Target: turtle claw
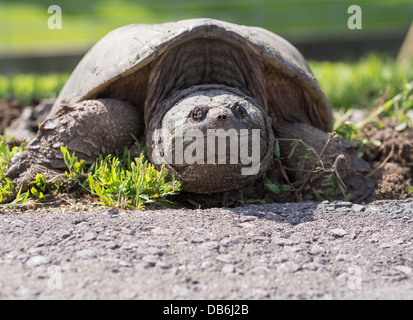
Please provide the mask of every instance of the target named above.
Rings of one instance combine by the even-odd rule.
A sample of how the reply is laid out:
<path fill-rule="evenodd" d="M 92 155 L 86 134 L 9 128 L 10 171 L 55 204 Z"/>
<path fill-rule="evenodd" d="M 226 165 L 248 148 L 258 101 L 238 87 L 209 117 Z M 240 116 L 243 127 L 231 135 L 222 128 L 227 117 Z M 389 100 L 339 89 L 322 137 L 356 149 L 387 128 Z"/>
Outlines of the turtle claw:
<path fill-rule="evenodd" d="M 28 151 L 23 151 L 18 153 L 9 161 L 8 167 L 4 176 L 13 180 L 21 176 L 30 166 L 30 152 Z"/>

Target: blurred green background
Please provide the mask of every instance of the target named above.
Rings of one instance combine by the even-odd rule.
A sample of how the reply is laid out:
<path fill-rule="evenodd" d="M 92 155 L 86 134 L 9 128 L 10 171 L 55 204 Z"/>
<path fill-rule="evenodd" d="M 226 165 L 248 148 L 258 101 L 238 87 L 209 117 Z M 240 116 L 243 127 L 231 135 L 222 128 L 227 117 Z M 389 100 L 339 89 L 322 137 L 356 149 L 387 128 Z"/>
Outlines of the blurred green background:
<path fill-rule="evenodd" d="M 189 18 L 204 17 L 220 19 L 239 24 L 261 26 L 279 34 L 294 43 L 310 42 L 315 43 L 321 39 L 335 41 L 358 38 L 392 39 L 394 36 L 402 38 L 413 19 L 413 0 L 253 0 L 139 0 L 135 1 L 117 0 L 0 0 L 0 56 L 82 53 L 92 46 L 98 39 L 114 28 L 131 23 L 158 23 Z M 347 21 L 350 16 L 347 12 L 348 6 L 358 4 L 362 9 L 363 30 L 348 30 Z M 49 30 L 47 23 L 50 16 L 47 12 L 48 7 L 53 4 L 61 7 L 63 13 L 62 30 Z"/>

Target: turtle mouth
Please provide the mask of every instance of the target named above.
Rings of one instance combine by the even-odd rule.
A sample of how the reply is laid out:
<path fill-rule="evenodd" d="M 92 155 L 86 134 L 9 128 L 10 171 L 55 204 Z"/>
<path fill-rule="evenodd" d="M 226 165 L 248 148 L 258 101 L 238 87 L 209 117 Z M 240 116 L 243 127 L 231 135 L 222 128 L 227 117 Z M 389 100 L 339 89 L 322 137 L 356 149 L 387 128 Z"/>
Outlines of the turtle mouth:
<path fill-rule="evenodd" d="M 187 191 L 201 193 L 208 193 L 236 189 L 249 183 L 249 181 L 254 180 L 265 165 L 262 161 L 263 155 L 267 151 L 262 149 L 262 143 L 261 130 L 257 129 L 248 130 L 244 129 L 237 130 L 233 129 L 228 131 L 221 129 L 208 129 L 208 134 L 204 135 L 201 131 L 194 135 L 188 133 L 183 137 L 174 137 L 172 145 L 171 155 L 173 160 L 168 169 L 183 182 L 183 189 Z"/>
<path fill-rule="evenodd" d="M 172 148 L 168 150 L 172 161 L 171 165 L 177 170 L 181 170 L 186 168 L 190 165 L 196 166 L 219 165 L 241 167 L 241 175 L 251 175 L 256 174 L 259 170 L 259 166 L 263 150 L 261 150 L 263 136 L 260 129 L 234 129 L 226 130 L 222 129 L 207 129 L 206 135 L 199 129 L 188 130 L 182 135 L 174 136 L 172 143 Z M 251 166 L 255 170 L 242 170 L 247 166 Z"/>
<path fill-rule="evenodd" d="M 267 152 L 264 144 L 264 150 L 260 150 L 266 137 L 260 129 L 235 129 L 225 130 L 221 128 L 217 129 L 207 129 L 205 134 L 202 129 L 192 128 L 181 132 L 176 132 L 172 138 L 170 143 L 160 139 L 153 150 L 152 154 L 152 158 L 162 158 L 162 163 L 171 165 L 177 168 L 184 168 L 190 165 L 245 165 L 259 162 L 263 154 Z M 156 156 L 154 152 L 158 153 Z"/>

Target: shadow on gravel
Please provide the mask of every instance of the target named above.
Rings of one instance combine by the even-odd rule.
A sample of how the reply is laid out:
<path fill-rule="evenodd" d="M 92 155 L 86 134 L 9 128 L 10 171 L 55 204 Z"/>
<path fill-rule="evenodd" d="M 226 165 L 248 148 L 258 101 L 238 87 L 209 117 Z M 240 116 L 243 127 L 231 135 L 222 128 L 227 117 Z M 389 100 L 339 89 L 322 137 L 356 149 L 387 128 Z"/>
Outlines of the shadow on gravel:
<path fill-rule="evenodd" d="M 248 216 L 253 216 L 257 217 L 261 219 L 271 220 L 282 223 L 288 223 L 294 225 L 300 224 L 305 222 L 314 221 L 314 213 L 317 208 L 319 204 L 314 202 L 303 202 L 299 203 L 277 203 L 261 205 L 250 205 L 246 207 L 228 208 L 224 209 L 241 215 Z"/>

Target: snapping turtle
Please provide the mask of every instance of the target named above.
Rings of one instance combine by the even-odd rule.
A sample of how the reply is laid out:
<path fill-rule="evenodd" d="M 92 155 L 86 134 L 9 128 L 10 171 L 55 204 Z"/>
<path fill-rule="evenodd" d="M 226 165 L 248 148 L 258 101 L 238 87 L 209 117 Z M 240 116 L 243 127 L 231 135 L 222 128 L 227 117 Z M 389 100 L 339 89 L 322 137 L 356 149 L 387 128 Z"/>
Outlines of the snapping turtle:
<path fill-rule="evenodd" d="M 182 181 L 184 191 L 202 194 L 220 193 L 251 188 L 265 173 L 273 162 L 275 138 L 300 139 L 320 152 L 328 140 L 327 132 L 333 129 L 333 119 L 330 106 L 302 55 L 288 42 L 279 36 L 261 28 L 241 26 L 211 19 L 193 19 L 156 25 L 134 24 L 116 29 L 105 36 L 82 59 L 61 91 L 47 119 L 40 126 L 37 136 L 29 143 L 27 151 L 16 156 L 11 162 L 8 174 L 20 186 L 37 172 L 64 170 L 65 166 L 60 149 L 62 145 L 88 163 L 94 163 L 99 155 L 114 153 L 134 144 L 134 136 L 144 141 L 149 160 L 156 164 L 165 163 L 169 172 Z M 341 167 L 341 178 L 356 202 L 371 196 L 372 181 L 364 176 L 369 170 L 367 164 L 358 158 L 353 145 L 341 139 L 334 138 L 324 152 L 325 161 L 333 161 L 340 154 L 344 155 L 345 162 Z M 289 143 L 284 141 L 280 144 L 285 166 L 301 169 L 290 172 L 290 180 L 301 179 L 300 170 L 312 170 L 314 161 L 294 155 L 287 158 Z"/>

